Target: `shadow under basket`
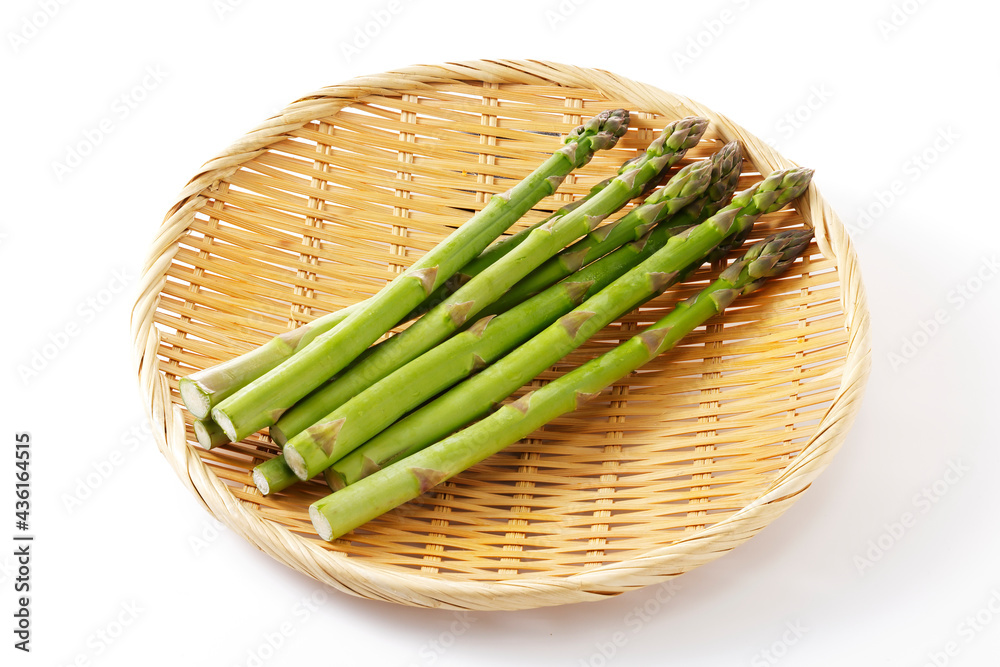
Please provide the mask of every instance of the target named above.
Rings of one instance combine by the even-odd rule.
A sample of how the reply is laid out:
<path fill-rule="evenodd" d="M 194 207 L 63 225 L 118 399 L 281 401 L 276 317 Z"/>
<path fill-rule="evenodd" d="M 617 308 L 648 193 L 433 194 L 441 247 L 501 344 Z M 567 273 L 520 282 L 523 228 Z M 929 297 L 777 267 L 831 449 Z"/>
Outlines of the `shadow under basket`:
<path fill-rule="evenodd" d="M 197 447 L 190 414 L 181 407 L 177 379 L 242 353 L 281 333 L 374 293 L 559 146 L 558 136 L 600 110 L 621 107 L 633 112 L 629 131 L 614 149 L 600 152 L 522 219 L 513 232 L 581 196 L 645 147 L 668 121 L 694 114 L 711 120 L 709 131 L 680 164 L 707 157 L 729 140 L 741 142 L 746 159 L 740 190 L 776 169 L 796 166 L 730 120 L 686 98 L 603 71 L 544 62 L 502 60 L 411 67 L 330 86 L 298 100 L 208 162 L 183 190 L 157 234 L 133 314 L 134 351 L 140 383 L 159 448 L 182 480 L 213 515 L 262 551 L 317 580 L 354 595 L 417 606 L 468 609 L 518 609 L 594 600 L 665 580 L 714 559 L 750 537 L 786 510 L 830 460 L 853 421 L 868 374 L 870 357 L 867 308 L 855 254 L 842 224 L 813 186 L 786 211 L 762 216 L 748 244 L 778 230 L 812 227 L 816 240 L 790 270 L 694 332 L 677 347 L 586 404 L 415 500 L 328 544 L 316 537 L 308 517 L 309 504 L 329 493 L 321 478 L 263 498 L 249 479 L 252 467 L 280 451 L 261 434 L 209 451 Z M 613 324 L 530 384 L 537 388 L 655 321 L 718 273 L 720 261 Z"/>

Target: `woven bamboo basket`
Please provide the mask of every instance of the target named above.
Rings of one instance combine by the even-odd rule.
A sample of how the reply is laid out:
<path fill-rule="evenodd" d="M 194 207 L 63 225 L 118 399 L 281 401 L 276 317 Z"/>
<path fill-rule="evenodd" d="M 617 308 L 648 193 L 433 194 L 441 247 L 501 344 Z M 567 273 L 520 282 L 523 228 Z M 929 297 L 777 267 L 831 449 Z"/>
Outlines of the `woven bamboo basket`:
<path fill-rule="evenodd" d="M 681 164 L 706 157 L 728 140 L 740 140 L 747 158 L 741 189 L 770 171 L 794 165 L 734 122 L 686 98 L 603 71 L 544 62 L 503 60 L 411 67 L 324 88 L 293 103 L 203 166 L 181 193 L 156 236 L 133 313 L 134 352 L 140 381 L 159 448 L 184 483 L 216 518 L 273 558 L 343 592 L 415 606 L 467 609 L 517 609 L 595 600 L 673 577 L 726 553 L 781 515 L 828 463 L 854 419 L 870 365 L 868 314 L 855 254 L 841 222 L 812 185 L 793 209 L 762 217 L 750 241 L 782 229 L 810 226 L 815 230 L 814 247 L 786 274 L 699 329 L 675 349 L 572 413 L 410 503 L 329 544 L 317 538 L 308 519 L 307 505 L 329 492 L 319 479 L 263 498 L 249 480 L 251 467 L 278 452 L 263 434 L 209 452 L 199 448 L 177 390 L 177 378 L 237 355 L 281 332 L 371 295 L 489 200 L 525 175 L 559 144 L 557 136 L 602 109 L 622 107 L 633 112 L 630 130 L 615 149 L 600 153 L 520 222 L 526 226 L 585 192 L 648 144 L 667 121 L 695 113 L 711 120 L 710 130 Z M 662 316 L 677 300 L 693 293 L 723 265 L 716 263 L 609 327 L 531 385 L 547 383 Z"/>

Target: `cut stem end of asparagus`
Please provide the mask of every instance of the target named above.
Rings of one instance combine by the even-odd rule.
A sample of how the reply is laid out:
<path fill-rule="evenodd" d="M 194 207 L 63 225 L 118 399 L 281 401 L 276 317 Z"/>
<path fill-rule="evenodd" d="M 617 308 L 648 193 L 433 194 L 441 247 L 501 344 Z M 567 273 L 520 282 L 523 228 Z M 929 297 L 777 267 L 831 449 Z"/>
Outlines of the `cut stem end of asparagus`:
<path fill-rule="evenodd" d="M 207 391 L 196 382 L 187 378 L 181 378 L 179 382 L 179 390 L 182 400 L 189 411 L 198 419 L 203 419 L 208 417 L 212 407 L 210 397 Z"/>
<path fill-rule="evenodd" d="M 255 485 L 262 495 L 267 496 L 270 492 L 270 488 L 267 480 L 265 476 L 261 471 L 254 469 L 252 475 L 252 479 Z"/>
<path fill-rule="evenodd" d="M 200 446 L 207 450 L 210 450 L 231 442 L 229 438 L 213 421 L 200 419 L 194 422 L 194 431 Z"/>
<path fill-rule="evenodd" d="M 217 409 L 212 411 L 212 418 L 215 422 L 232 441 L 236 441 L 236 430 L 229 416 Z"/>
<path fill-rule="evenodd" d="M 323 540 L 328 541 L 333 540 L 333 531 L 330 522 L 316 506 L 312 505 L 309 508 L 309 515 L 313 525 L 317 533 Z"/>
<path fill-rule="evenodd" d="M 306 463 L 302 455 L 297 450 L 292 447 L 284 447 L 283 454 L 286 462 L 289 467 L 299 479 L 305 481 L 309 479 Z"/>

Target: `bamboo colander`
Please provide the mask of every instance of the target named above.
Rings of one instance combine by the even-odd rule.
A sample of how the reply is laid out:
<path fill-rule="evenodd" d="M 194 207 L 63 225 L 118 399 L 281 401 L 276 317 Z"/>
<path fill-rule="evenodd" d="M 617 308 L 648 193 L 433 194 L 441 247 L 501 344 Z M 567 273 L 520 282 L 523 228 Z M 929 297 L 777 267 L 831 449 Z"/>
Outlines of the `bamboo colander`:
<path fill-rule="evenodd" d="M 417 606 L 471 609 L 515 609 L 593 600 L 663 580 L 712 560 L 746 540 L 782 513 L 826 466 L 853 421 L 869 369 L 868 314 L 856 258 L 844 227 L 813 185 L 793 209 L 762 217 L 750 241 L 781 229 L 809 226 L 817 233 L 810 253 L 787 273 L 692 334 L 680 346 L 572 413 L 421 497 L 331 544 L 317 539 L 308 518 L 307 505 L 329 492 L 318 480 L 263 498 L 249 480 L 252 467 L 278 451 L 262 434 L 209 452 L 199 448 L 177 390 L 177 378 L 232 357 L 280 333 L 373 293 L 497 194 L 528 173 L 558 145 L 557 136 L 602 109 L 622 107 L 633 112 L 630 130 L 614 150 L 601 152 L 521 221 L 526 226 L 583 193 L 648 143 L 667 121 L 695 113 L 711 120 L 710 130 L 682 163 L 706 157 L 728 140 L 740 140 L 747 158 L 741 190 L 770 171 L 794 165 L 728 119 L 686 98 L 600 70 L 543 62 L 503 60 L 411 67 L 324 88 L 293 103 L 203 166 L 170 209 L 154 243 L 133 314 L 134 356 L 159 448 L 180 477 L 211 513 L 266 554 L 322 582 L 354 595 Z M 718 263 L 610 326 L 531 385 L 546 383 L 657 319 L 720 270 Z"/>

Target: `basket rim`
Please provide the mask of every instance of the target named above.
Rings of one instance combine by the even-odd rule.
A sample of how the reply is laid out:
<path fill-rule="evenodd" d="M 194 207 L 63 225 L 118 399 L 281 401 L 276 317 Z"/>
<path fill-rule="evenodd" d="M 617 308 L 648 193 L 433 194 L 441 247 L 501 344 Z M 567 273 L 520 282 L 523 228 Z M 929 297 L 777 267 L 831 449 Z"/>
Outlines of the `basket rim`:
<path fill-rule="evenodd" d="M 467 581 L 349 558 L 262 518 L 244 505 L 200 458 L 195 447 L 187 443 L 182 409 L 172 403 L 169 385 L 158 364 L 159 330 L 153 322 L 168 269 L 196 212 L 205 205 L 217 183 L 306 123 L 333 115 L 342 108 L 372 94 L 386 95 L 453 82 L 530 83 L 595 90 L 610 97 L 623 97 L 665 114 L 704 116 L 726 141 L 739 140 L 755 165 L 773 170 L 797 166 L 765 143 L 724 116 L 688 98 L 602 70 L 538 60 L 473 60 L 431 65 L 419 65 L 353 79 L 318 90 L 295 101 L 206 162 L 182 190 L 159 227 L 143 270 L 131 318 L 133 360 L 156 444 L 185 485 L 215 517 L 274 559 L 337 589 L 361 597 L 386 600 L 414 606 L 465 609 L 521 609 L 598 599 L 661 581 L 713 560 L 745 541 L 783 513 L 827 465 L 844 440 L 858 411 L 871 364 L 869 314 L 855 250 L 843 224 L 812 183 L 797 203 L 801 216 L 813 229 L 822 254 L 835 262 L 848 337 L 840 387 L 809 441 L 776 479 L 753 501 L 718 523 L 664 546 L 652 547 L 642 554 L 567 575 L 518 575 L 494 581 Z"/>

